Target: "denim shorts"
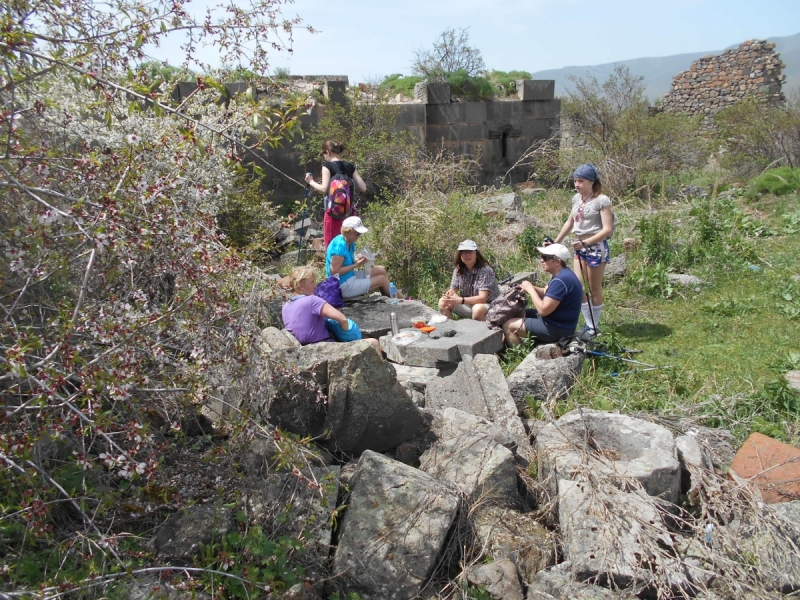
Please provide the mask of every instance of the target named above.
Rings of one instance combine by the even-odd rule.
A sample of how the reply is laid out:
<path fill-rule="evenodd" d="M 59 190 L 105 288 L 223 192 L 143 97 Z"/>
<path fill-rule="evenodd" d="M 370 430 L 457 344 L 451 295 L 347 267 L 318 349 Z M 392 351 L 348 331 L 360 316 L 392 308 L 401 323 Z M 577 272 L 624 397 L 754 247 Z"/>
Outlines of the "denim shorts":
<path fill-rule="evenodd" d="M 575 259 L 586 263 L 590 267 L 597 267 L 602 263 L 610 263 L 610 253 L 608 241 L 604 239 L 604 241 L 579 249 L 575 254 Z"/>

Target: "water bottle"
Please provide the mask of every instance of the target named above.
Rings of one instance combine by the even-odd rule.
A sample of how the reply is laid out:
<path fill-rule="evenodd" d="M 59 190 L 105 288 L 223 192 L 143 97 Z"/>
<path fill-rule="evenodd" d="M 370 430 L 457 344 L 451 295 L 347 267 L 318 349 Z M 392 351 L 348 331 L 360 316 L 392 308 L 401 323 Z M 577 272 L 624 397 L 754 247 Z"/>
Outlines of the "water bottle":
<path fill-rule="evenodd" d="M 397 289 L 394 283 L 390 281 L 390 287 L 389 294 L 391 301 L 392 304 L 396 304 L 398 303 L 397 294 Z"/>
<path fill-rule="evenodd" d="M 391 312 L 390 315 L 390 325 L 393 337 L 397 335 L 399 331 L 398 326 L 397 316 L 395 312 Z"/>

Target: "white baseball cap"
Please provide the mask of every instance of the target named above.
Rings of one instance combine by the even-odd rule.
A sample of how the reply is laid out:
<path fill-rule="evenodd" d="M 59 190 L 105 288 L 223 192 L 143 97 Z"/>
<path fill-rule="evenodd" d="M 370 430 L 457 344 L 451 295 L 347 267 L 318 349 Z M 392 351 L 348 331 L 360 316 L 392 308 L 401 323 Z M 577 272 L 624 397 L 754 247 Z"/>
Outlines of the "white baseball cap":
<path fill-rule="evenodd" d="M 473 240 L 467 239 L 460 243 L 458 247 L 458 251 L 466 250 L 467 251 L 478 251 L 478 246 Z"/>
<path fill-rule="evenodd" d="M 554 243 L 541 247 L 536 247 L 540 254 L 545 255 L 555 256 L 557 257 L 566 263 L 572 258 L 572 252 L 563 245 L 558 243 Z"/>
<path fill-rule="evenodd" d="M 349 227 L 362 234 L 370 231 L 364 226 L 360 217 L 352 216 L 345 219 L 342 223 L 342 227 Z"/>

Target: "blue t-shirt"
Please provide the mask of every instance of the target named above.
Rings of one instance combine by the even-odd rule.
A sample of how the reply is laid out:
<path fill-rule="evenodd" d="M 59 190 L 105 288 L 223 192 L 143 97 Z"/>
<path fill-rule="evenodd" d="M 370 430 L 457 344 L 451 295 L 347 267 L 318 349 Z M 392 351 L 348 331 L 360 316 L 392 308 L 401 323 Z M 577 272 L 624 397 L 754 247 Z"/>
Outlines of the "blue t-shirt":
<path fill-rule="evenodd" d="M 342 266 L 349 266 L 355 264 L 355 253 L 356 245 L 353 243 L 348 245 L 342 234 L 335 237 L 330 243 L 327 250 L 325 264 L 326 276 L 330 277 L 332 275 L 330 269 L 331 258 L 334 256 L 342 256 L 344 259 Z M 355 275 L 354 269 L 347 273 L 338 275 L 340 283 L 344 282 Z"/>
<path fill-rule="evenodd" d="M 580 281 L 572 270 L 564 268 L 551 280 L 544 295 L 560 302 L 553 312 L 542 318 L 544 322 L 560 329 L 574 331 L 577 326 L 583 298 L 583 288 Z"/>

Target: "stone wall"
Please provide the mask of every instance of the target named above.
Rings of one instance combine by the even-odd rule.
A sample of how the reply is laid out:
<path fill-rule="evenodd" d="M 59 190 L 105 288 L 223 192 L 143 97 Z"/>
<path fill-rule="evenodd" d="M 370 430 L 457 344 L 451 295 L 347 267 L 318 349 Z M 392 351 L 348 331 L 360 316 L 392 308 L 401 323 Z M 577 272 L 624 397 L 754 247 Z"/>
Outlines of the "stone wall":
<path fill-rule="evenodd" d="M 663 99 L 661 109 L 667 112 L 706 116 L 707 123 L 716 112 L 744 99 L 778 104 L 784 100 L 781 89 L 784 78 L 780 71 L 786 66 L 781 62 L 779 54 L 774 51 L 775 44 L 762 40 L 752 40 L 721 54 L 702 58 L 694 62 L 689 70 L 675 76 L 670 92 Z"/>
<path fill-rule="evenodd" d="M 395 130 L 408 132 L 422 145 L 434 152 L 442 148 L 459 155 L 467 155 L 478 160 L 481 166 L 480 181 L 487 184 L 500 177 L 538 140 L 549 138 L 559 126 L 561 101 L 554 97 L 554 80 L 522 80 L 517 82 L 517 99 L 474 102 L 452 102 L 448 83 L 421 83 L 415 90 L 416 101 L 397 105 Z M 265 190 L 271 193 L 274 200 L 296 199 L 303 194 L 303 186 L 298 185 L 308 170 L 319 177 L 320 163 L 302 164 L 299 150 L 291 143 L 275 148 L 264 147 L 259 152 L 276 170 L 265 168 Z M 330 103 L 344 102 L 346 94 L 346 77 L 310 78 L 295 77 L 294 86 L 305 84 L 300 93 L 310 93 L 315 90 L 325 95 Z M 299 120 L 304 131 L 313 130 L 325 113 L 326 104 L 313 103 L 309 114 L 302 114 Z M 174 95 L 175 101 L 180 101 L 196 87 L 195 81 L 177 85 Z M 512 183 L 527 180 L 529 173 L 523 168 L 511 174 Z M 245 92 L 247 83 L 228 85 L 232 94 Z M 296 182 L 289 180 L 282 172 L 294 178 Z"/>

